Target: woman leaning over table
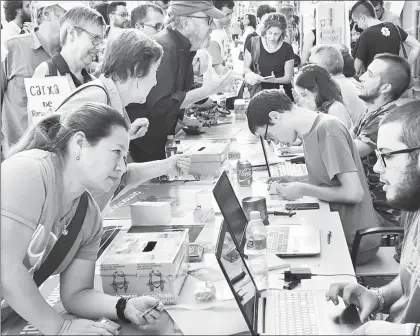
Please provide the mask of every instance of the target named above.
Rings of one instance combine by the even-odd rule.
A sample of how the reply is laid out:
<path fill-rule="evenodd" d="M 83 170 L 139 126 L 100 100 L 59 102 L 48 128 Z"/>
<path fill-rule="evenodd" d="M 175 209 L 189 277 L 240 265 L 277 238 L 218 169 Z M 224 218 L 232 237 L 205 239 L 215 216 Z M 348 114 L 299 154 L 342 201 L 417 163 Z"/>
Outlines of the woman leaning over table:
<path fill-rule="evenodd" d="M 340 88 L 328 71 L 317 65 L 312 64 L 302 67 L 296 77 L 294 90 L 297 94 L 297 104 L 301 107 L 335 116 L 345 125 L 349 131 L 352 127 L 352 120 L 349 112 L 344 104 Z"/>
<path fill-rule="evenodd" d="M 279 89 L 281 84 L 289 98 L 294 102 L 291 83 L 294 70 L 294 55 L 292 46 L 288 43 L 284 41 L 286 34 L 288 24 L 284 15 L 277 13 L 270 13 L 263 16 L 261 27 L 261 37 L 253 37 L 259 39 L 260 49 L 260 53 L 258 63 L 260 74 L 256 73 L 253 67 L 253 55 L 251 55 L 252 45 L 252 38 L 246 47 L 244 58 L 244 69 L 245 81 L 251 85 L 262 84 L 262 89 Z M 275 76 L 269 79 L 262 78 L 271 75 Z"/>
<path fill-rule="evenodd" d="M 128 124 L 115 109 L 100 103 L 86 103 L 70 114 L 60 116 L 55 114 L 42 120 L 26 133 L 11 151 L 11 156 L 1 164 L 1 222 L 1 280 L 2 298 L 21 316 L 45 335 L 74 334 L 117 334 L 114 330 L 105 324 L 92 321 L 103 317 L 118 320 L 116 307 L 119 297 L 111 296 L 93 289 L 95 263 L 102 232 L 102 222 L 99 208 L 89 193 L 83 196 L 88 189 L 107 191 L 124 172 L 129 143 Z M 43 262 L 59 237 L 66 233 L 67 227 L 77 208 L 80 200 L 87 196 L 88 206 L 81 230 L 68 254 L 54 274 L 60 274 L 60 294 L 64 308 L 71 314 L 83 318 L 65 321 L 43 298 L 32 277 Z M 145 296 L 128 300 L 121 316 L 137 324 L 155 324 L 163 308 L 162 304 L 142 318 L 141 314 L 158 302 L 155 298 Z"/>

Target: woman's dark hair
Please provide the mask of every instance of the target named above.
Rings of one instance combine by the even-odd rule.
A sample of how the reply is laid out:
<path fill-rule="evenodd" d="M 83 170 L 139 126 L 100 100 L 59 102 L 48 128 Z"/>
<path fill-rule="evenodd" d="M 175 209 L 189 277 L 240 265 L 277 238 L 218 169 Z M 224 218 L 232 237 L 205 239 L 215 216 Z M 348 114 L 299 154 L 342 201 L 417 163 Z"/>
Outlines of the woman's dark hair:
<path fill-rule="evenodd" d="M 257 25 L 256 16 L 252 14 L 246 14 L 245 16 L 247 19 L 248 17 L 249 23 L 250 21 L 249 26 L 252 26 L 255 30 Z"/>
<path fill-rule="evenodd" d="M 94 9 L 101 14 L 105 21 L 106 25 L 109 25 L 109 19 L 107 11 L 108 11 L 108 3 L 102 3 L 95 6 Z"/>
<path fill-rule="evenodd" d="M 53 114 L 41 120 L 25 133 L 19 141 L 8 153 L 8 157 L 23 151 L 33 149 L 39 149 L 56 153 L 65 153 L 69 140 L 74 133 L 78 132 L 83 132 L 87 140 L 92 147 L 104 138 L 108 137 L 111 133 L 113 128 L 120 126 L 129 131 L 129 126 L 122 116 L 113 108 L 107 105 L 100 103 L 85 103 L 74 110 L 63 114 Z"/>
<path fill-rule="evenodd" d="M 138 30 L 134 29 L 122 29 L 116 31 L 109 37 L 101 70 L 105 76 L 111 78 L 115 81 L 126 82 L 129 77 L 143 78 L 149 74 L 151 66 L 156 63 L 162 58 L 163 52 L 163 48 L 156 42 Z"/>
<path fill-rule="evenodd" d="M 316 93 L 316 105 L 319 110 L 325 113 L 327 113 L 330 106 L 337 101 L 344 104 L 339 86 L 330 75 L 327 70 L 317 65 L 311 64 L 301 67 L 296 79 L 296 85 L 313 93 Z"/>
<path fill-rule="evenodd" d="M 23 9 L 23 1 L 15 0 L 9 0 L 3 2 L 3 6 L 4 10 L 5 18 L 7 22 L 13 21 L 16 17 L 17 16 L 17 12 L 19 9 Z"/>
<path fill-rule="evenodd" d="M 284 39 L 285 35 L 286 36 L 288 25 L 285 15 L 278 13 L 270 13 L 264 15 L 261 20 L 262 25 L 261 32 L 261 36 L 265 36 L 267 31 L 268 30 L 273 27 L 275 27 L 279 28 L 282 32 L 279 41 Z"/>

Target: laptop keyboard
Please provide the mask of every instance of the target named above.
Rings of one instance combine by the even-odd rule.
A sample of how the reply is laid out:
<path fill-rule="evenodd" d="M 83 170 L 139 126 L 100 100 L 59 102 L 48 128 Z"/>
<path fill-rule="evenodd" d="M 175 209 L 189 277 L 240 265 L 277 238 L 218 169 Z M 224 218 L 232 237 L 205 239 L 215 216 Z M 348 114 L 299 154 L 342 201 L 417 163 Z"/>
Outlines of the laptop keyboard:
<path fill-rule="evenodd" d="M 305 164 L 293 164 L 289 162 L 286 161 L 275 166 L 275 169 L 273 169 L 273 172 L 276 173 L 276 176 L 286 176 L 284 175 L 293 176 L 299 176 L 306 175 L 308 174 L 307 169 Z"/>
<path fill-rule="evenodd" d="M 286 253 L 287 252 L 287 248 L 289 237 L 289 227 L 283 226 L 285 227 L 271 227 L 268 231 L 267 242 L 267 246 L 268 250 L 272 251 L 278 254 Z"/>
<path fill-rule="evenodd" d="M 291 291 L 285 290 L 283 291 L 273 291 L 274 296 L 276 325 L 275 330 L 275 335 L 319 335 L 318 322 L 313 294 L 311 291 Z"/>

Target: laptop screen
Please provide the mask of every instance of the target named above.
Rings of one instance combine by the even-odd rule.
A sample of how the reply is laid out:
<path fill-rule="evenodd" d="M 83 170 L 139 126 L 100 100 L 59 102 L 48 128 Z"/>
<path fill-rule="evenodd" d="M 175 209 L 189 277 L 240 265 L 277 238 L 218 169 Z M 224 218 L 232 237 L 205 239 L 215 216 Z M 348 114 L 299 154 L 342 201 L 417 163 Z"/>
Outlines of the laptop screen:
<path fill-rule="evenodd" d="M 242 252 L 244 247 L 245 241 L 243 238 L 248 221 L 238 200 L 230 182 L 226 173 L 227 172 L 223 172 L 219 178 L 213 190 L 213 194 L 218 205 L 225 220 L 228 224 L 237 243 L 240 247 Z"/>
<path fill-rule="evenodd" d="M 271 177 L 271 172 L 268 160 L 267 151 L 266 153 L 266 148 L 265 146 L 263 137 L 260 134 L 260 140 L 263 151 L 266 167 L 268 172 L 268 176 Z"/>
<path fill-rule="evenodd" d="M 238 246 L 233 239 L 225 221 L 223 222 L 217 246 L 216 257 L 229 286 L 241 311 L 250 330 L 253 334 L 257 334 L 257 318 L 258 293 L 257 288 L 241 254 L 238 250 Z"/>

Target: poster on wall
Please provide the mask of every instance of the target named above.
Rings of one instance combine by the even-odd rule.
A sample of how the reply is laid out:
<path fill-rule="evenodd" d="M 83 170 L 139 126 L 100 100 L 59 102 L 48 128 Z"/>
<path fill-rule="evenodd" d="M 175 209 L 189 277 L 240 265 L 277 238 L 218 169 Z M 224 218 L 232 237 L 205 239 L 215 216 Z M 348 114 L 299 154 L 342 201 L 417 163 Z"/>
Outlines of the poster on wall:
<path fill-rule="evenodd" d="M 32 125 L 41 119 L 55 112 L 56 109 L 61 103 L 71 92 L 70 84 L 68 78 L 64 76 L 50 76 L 52 77 L 36 78 L 25 78 L 25 87 L 28 99 L 28 103 L 27 107 L 28 113 L 28 119 L 29 125 Z"/>

